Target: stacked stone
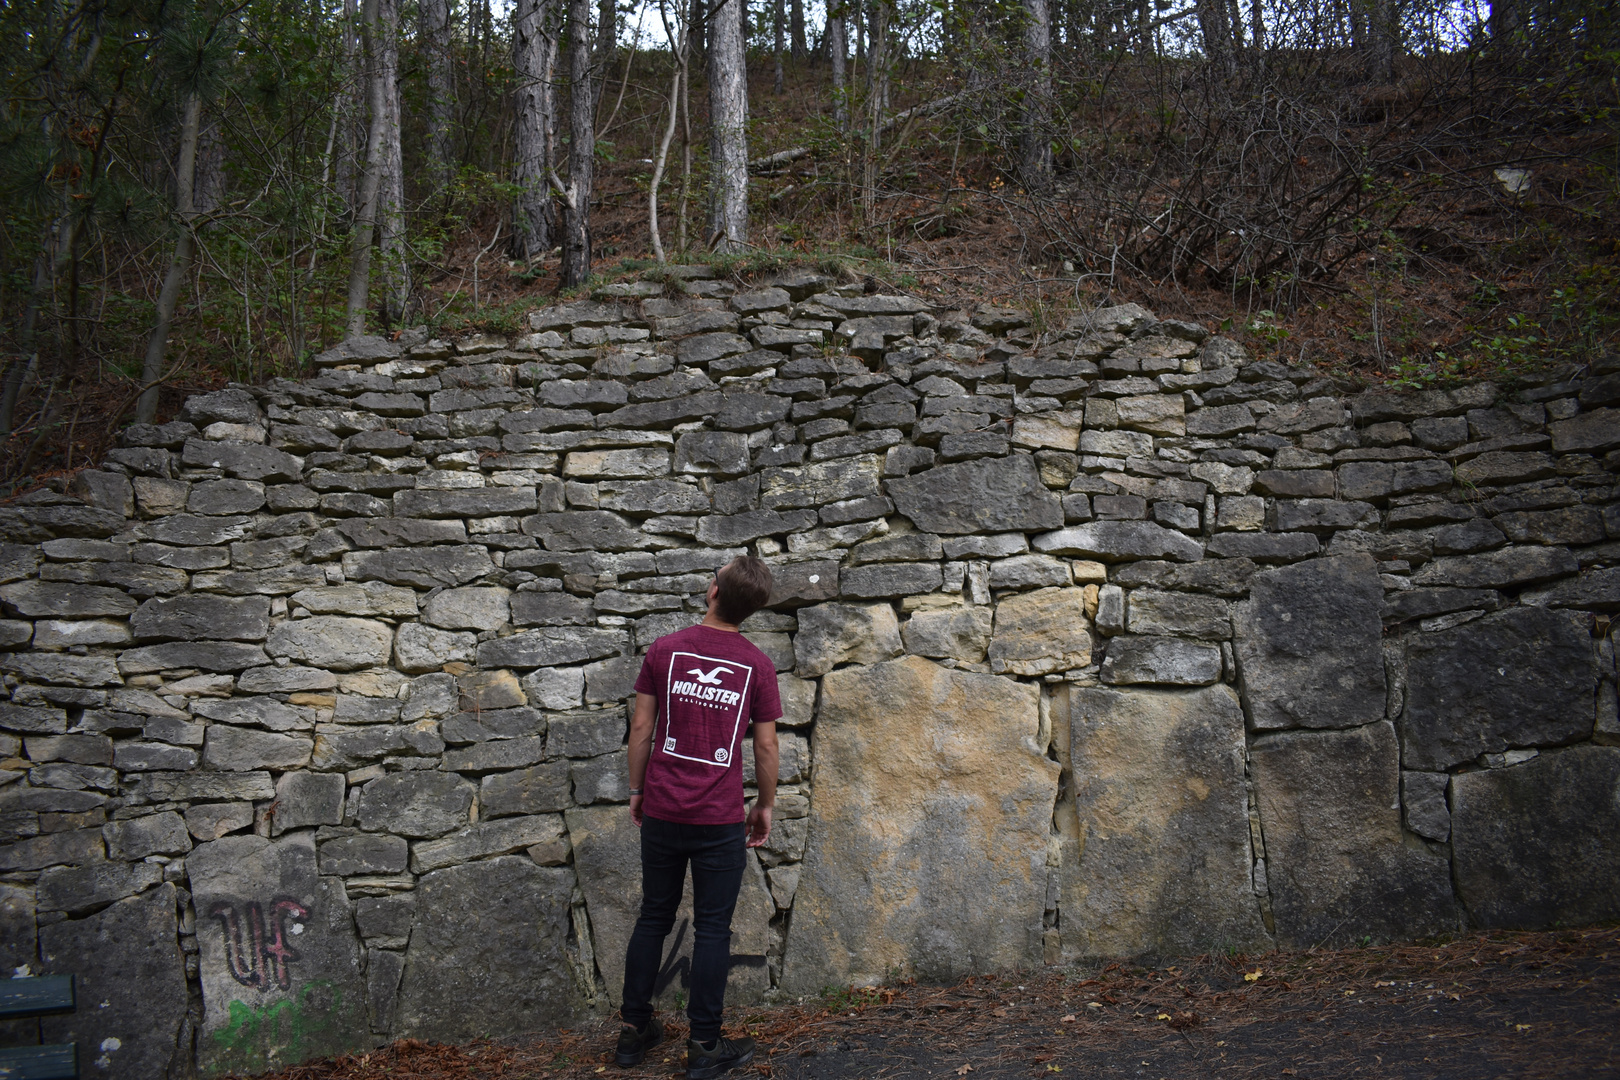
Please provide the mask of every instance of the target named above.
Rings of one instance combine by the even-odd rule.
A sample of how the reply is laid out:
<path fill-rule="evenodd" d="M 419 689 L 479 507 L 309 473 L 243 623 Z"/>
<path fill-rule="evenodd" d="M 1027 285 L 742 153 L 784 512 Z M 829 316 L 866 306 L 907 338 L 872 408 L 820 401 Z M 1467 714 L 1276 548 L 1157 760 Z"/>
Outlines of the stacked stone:
<path fill-rule="evenodd" d="M 751 860 L 738 910 L 733 993 L 738 1001 L 904 972 L 930 978 L 1086 956 L 1412 936 L 1472 925 L 1533 926 L 1620 914 L 1620 754 L 1610 616 L 1620 605 L 1620 360 L 1600 360 L 1509 396 L 1484 383 L 1450 391 L 1366 393 L 1128 304 L 1037 327 L 1020 313 L 950 311 L 797 273 L 747 291 L 679 267 L 680 289 L 642 281 L 536 312 L 525 336 L 363 338 L 317 356 L 318 377 L 193 396 L 176 422 L 137 428 L 68 494 L 41 491 L 0 510 L 0 663 L 9 699 L 0 704 L 0 887 L 6 964 L 75 971 L 104 1010 L 46 1021 L 111 1075 L 156 1076 L 196 1055 L 204 1071 L 260 1069 L 403 1036 L 449 1040 L 528 1030 L 614 999 L 637 898 L 636 832 L 624 811 L 626 704 L 646 646 L 698 618 L 712 571 L 745 551 L 772 563 L 777 591 L 744 629 L 777 665 L 785 710 L 777 829 Z"/>

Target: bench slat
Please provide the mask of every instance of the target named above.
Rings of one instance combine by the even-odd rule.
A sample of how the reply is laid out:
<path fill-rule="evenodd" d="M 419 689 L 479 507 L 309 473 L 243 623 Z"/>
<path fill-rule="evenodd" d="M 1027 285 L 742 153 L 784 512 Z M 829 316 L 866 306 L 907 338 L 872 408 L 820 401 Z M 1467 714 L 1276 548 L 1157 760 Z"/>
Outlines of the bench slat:
<path fill-rule="evenodd" d="M 14 1019 L 74 1012 L 75 1006 L 74 976 L 70 975 L 51 975 L 4 979 L 0 979 L 0 1019 Z"/>
<path fill-rule="evenodd" d="M 75 1043 L 0 1049 L 0 1080 L 78 1080 L 79 1074 Z"/>

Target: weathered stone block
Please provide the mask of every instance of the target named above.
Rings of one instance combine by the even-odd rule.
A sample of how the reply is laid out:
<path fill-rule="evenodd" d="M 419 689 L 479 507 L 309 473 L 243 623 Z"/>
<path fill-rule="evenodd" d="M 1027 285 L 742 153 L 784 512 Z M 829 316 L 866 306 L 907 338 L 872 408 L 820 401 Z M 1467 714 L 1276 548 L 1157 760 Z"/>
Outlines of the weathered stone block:
<path fill-rule="evenodd" d="M 1069 724 L 1079 834 L 1064 839 L 1062 952 L 1065 958 L 1194 953 L 1222 947 L 1254 949 L 1270 946 L 1252 886 L 1244 759 L 1244 718 L 1235 694 L 1226 686 L 1191 691 L 1071 689 Z"/>
<path fill-rule="evenodd" d="M 352 581 L 379 580 L 393 585 L 427 589 L 464 585 L 495 571 L 485 548 L 477 545 L 458 545 L 354 552 L 345 553 L 342 562 L 345 577 Z"/>
<path fill-rule="evenodd" d="M 201 841 L 211 841 L 252 826 L 253 822 L 253 805 L 247 802 L 229 802 L 225 803 L 208 803 L 190 807 L 185 811 L 184 820 L 190 835 Z"/>
<path fill-rule="evenodd" d="M 899 654 L 902 648 L 898 622 L 889 604 L 856 605 L 829 603 L 798 609 L 799 629 L 793 641 L 798 676 L 809 678 L 824 675 L 838 665 L 847 663 L 870 664 L 889 659 Z"/>
<path fill-rule="evenodd" d="M 823 680 L 823 699 L 815 737 L 817 783 L 807 850 L 781 980 L 790 993 L 812 993 L 827 985 L 863 984 L 897 970 L 923 978 L 949 981 L 965 973 L 1038 964 L 1046 889 L 1046 857 L 1059 769 L 1036 748 L 1032 737 L 1039 723 L 1037 688 L 1001 678 L 946 669 L 917 657 L 877 666 L 832 673 Z M 912 763 L 898 772 L 887 763 L 902 758 Z M 919 758 L 918 745 L 939 748 Z"/>
<path fill-rule="evenodd" d="M 677 438 L 674 462 L 675 472 L 694 474 L 739 475 L 748 471 L 750 462 L 747 437 L 739 433 L 720 431 L 685 432 Z"/>
<path fill-rule="evenodd" d="M 569 806 L 570 775 L 568 761 L 552 761 L 532 767 L 482 777 L 479 797 L 480 816 L 486 819 L 522 814 L 537 814 L 561 811 Z"/>
<path fill-rule="evenodd" d="M 1577 559 L 1564 548 L 1518 547 L 1480 554 L 1435 558 L 1412 575 L 1413 584 L 1421 586 L 1454 586 L 1468 588 L 1512 588 L 1574 575 L 1579 569 Z"/>
<path fill-rule="evenodd" d="M 387 834 L 362 833 L 327 840 L 320 844 L 319 853 L 320 872 L 324 875 L 347 877 L 361 875 L 399 874 L 406 871 L 409 853 L 407 841 L 400 837 Z"/>
<path fill-rule="evenodd" d="M 1373 559 L 1367 554 L 1325 558 L 1253 575 L 1250 600 L 1234 607 L 1234 642 L 1245 711 L 1255 730 L 1270 730 L 1289 727 L 1349 728 L 1383 717 L 1385 686 L 1381 644 L 1383 591 Z"/>
<path fill-rule="evenodd" d="M 563 818 L 559 813 L 508 818 L 471 825 L 440 839 L 415 843 L 411 853 L 411 869 L 413 873 L 422 874 L 493 855 L 503 855 L 538 846 L 554 851 L 560 856 L 566 855 L 567 847 Z"/>
<path fill-rule="evenodd" d="M 108 616 L 126 617 L 136 610 L 136 602 L 121 590 L 101 586 L 72 584 L 31 580 L 0 586 L 0 602 L 8 614 L 25 619 L 44 618 L 72 619 Z"/>
<path fill-rule="evenodd" d="M 492 587 L 463 587 L 444 590 L 433 595 L 423 604 L 422 621 L 445 629 L 494 630 L 507 623 L 510 616 L 510 590 Z"/>
<path fill-rule="evenodd" d="M 385 623 L 372 620 L 334 616 L 314 616 L 307 619 L 284 622 L 275 627 L 268 636 L 265 650 L 273 657 L 285 657 L 315 666 L 338 671 L 348 671 L 387 664 L 393 645 L 393 629 Z"/>
<path fill-rule="evenodd" d="M 1485 927 L 1535 928 L 1592 924 L 1614 919 L 1620 910 L 1620 848 L 1613 839 L 1620 834 L 1620 807 L 1613 795 L 1620 786 L 1620 747 L 1581 746 L 1557 753 L 1544 753 L 1522 764 L 1452 776 L 1450 789 L 1452 838 L 1459 895 L 1472 920 Z"/>
<path fill-rule="evenodd" d="M 1427 839 L 1443 843 L 1450 838 L 1450 814 L 1446 798 L 1449 777 L 1444 773 L 1403 770 L 1401 776 L 1401 798 L 1405 824 L 1409 830 Z"/>
<path fill-rule="evenodd" d="M 370 831 L 387 831 L 410 838 L 435 838 L 467 824 L 476 789 L 473 784 L 455 775 L 429 772 L 390 773 L 370 782 L 361 789 L 358 816 L 361 827 Z"/>
<path fill-rule="evenodd" d="M 163 1080 L 187 1065 L 190 1047 L 181 1039 L 187 999 L 184 959 L 177 938 L 175 886 L 165 883 L 140 895 L 122 900 L 87 918 L 50 924 L 39 931 L 39 955 L 17 960 L 48 972 L 73 972 L 78 1000 L 96 1003 L 68 1015 L 47 1017 L 39 1021 L 40 1038 L 46 1043 L 75 1043 L 79 1048 L 81 1076 L 115 1076 L 132 1080 Z"/>
<path fill-rule="evenodd" d="M 201 594 L 145 601 L 131 618 L 131 629 L 135 637 L 142 640 L 211 640 L 264 641 L 269 628 L 269 602 L 267 598 L 253 596 L 233 598 Z"/>
<path fill-rule="evenodd" d="M 58 912 L 70 916 L 82 916 L 106 905 L 136 895 L 161 882 L 162 870 L 157 864 L 143 862 L 131 863 L 108 861 L 94 861 L 78 867 L 52 867 L 40 874 L 36 886 L 38 909 L 43 912 Z"/>
<path fill-rule="evenodd" d="M 342 824 L 346 786 L 343 774 L 295 771 L 283 774 L 277 781 L 277 793 L 271 817 L 272 834 L 277 835 L 291 829 L 322 825 Z"/>
<path fill-rule="evenodd" d="M 623 630 L 585 627 L 543 627 L 483 642 L 478 645 L 478 663 L 484 667 L 534 668 L 576 664 L 621 654 L 629 648 L 628 636 Z"/>
<path fill-rule="evenodd" d="M 598 710 L 582 710 L 553 714 L 548 719 L 547 749 L 551 756 L 585 758 L 613 752 L 623 745 L 627 728 L 626 712 L 622 707 Z"/>
<path fill-rule="evenodd" d="M 890 597 L 934 592 L 940 588 L 942 581 L 939 563 L 886 563 L 844 568 L 839 575 L 839 587 L 842 595 L 857 598 Z"/>
<path fill-rule="evenodd" d="M 773 536 L 803 531 L 817 524 L 817 514 L 811 510 L 797 510 L 782 512 L 771 510 L 758 510 L 728 516 L 712 515 L 698 521 L 697 540 L 703 544 L 728 547 L 746 543 L 764 536 Z"/>
<path fill-rule="evenodd" d="M 943 609 L 925 610 L 915 612 L 901 628 L 905 651 L 913 655 L 935 658 L 951 658 L 966 662 L 984 661 L 991 638 L 994 611 L 988 606 L 963 605 Z"/>
<path fill-rule="evenodd" d="M 1014 453 L 1006 457 L 953 463 L 889 480 L 888 489 L 900 512 L 925 532 L 945 535 L 1059 528 L 1064 521 L 1060 499 L 1043 485 L 1032 457 Z"/>
<path fill-rule="evenodd" d="M 198 917 L 197 936 L 205 1013 L 197 1041 L 200 1071 L 253 1073 L 369 1045 L 358 949 L 349 902 L 340 879 L 318 877 L 313 833 L 300 831 L 273 841 L 252 835 L 230 836 L 198 846 L 187 858 L 187 870 Z M 278 1014 L 303 1019 L 304 1023 L 265 1022 Z"/>
<path fill-rule="evenodd" d="M 1092 642 L 1085 611 L 1084 590 L 1079 588 L 1050 588 L 1004 598 L 996 607 L 993 633 L 988 649 L 988 657 L 993 671 L 1022 675 L 1036 675 L 1082 668 L 1090 663 Z"/>
<path fill-rule="evenodd" d="M 1444 631 L 1417 634 L 1407 640 L 1407 693 L 1400 725 L 1403 761 L 1408 768 L 1441 771 L 1483 755 L 1522 747 L 1560 745 L 1590 735 L 1593 725 L 1592 701 L 1598 675 L 1592 639 L 1582 617 L 1572 613 L 1518 606 Z"/>
<path fill-rule="evenodd" d="M 225 725 L 209 726 L 204 743 L 203 762 L 208 768 L 222 771 L 245 772 L 266 769 L 297 769 L 308 765 L 313 747 L 312 738 L 291 736 Z"/>
<path fill-rule="evenodd" d="M 538 867 L 528 858 L 505 856 L 439 870 L 424 876 L 417 885 L 418 905 L 397 1006 L 396 1034 L 446 1043 L 532 1032 L 535 1025 L 566 1024 L 583 1011 L 583 1001 L 567 956 L 574 875 L 570 869 Z M 455 1009 L 444 1008 L 446 1000 L 458 1002 Z"/>
<path fill-rule="evenodd" d="M 1255 783 L 1267 855 L 1267 876 L 1279 944 L 1294 947 L 1346 944 L 1368 935 L 1376 940 L 1405 939 L 1456 929 L 1457 921 L 1447 860 L 1403 843 L 1398 799 L 1399 759 L 1393 727 L 1386 721 L 1348 731 L 1284 733 L 1259 739 L 1251 747 L 1251 774 Z"/>
<path fill-rule="evenodd" d="M 473 633 L 438 630 L 418 623 L 405 623 L 400 626 L 394 642 L 394 662 L 401 671 L 414 674 L 436 671 L 451 662 L 471 663 L 476 659 L 477 639 Z"/>
<path fill-rule="evenodd" d="M 178 813 L 164 812 L 158 814 L 112 822 L 102 828 L 109 859 L 131 861 L 143 859 L 149 855 L 183 855 L 190 850 L 191 845 L 186 824 Z"/>
<path fill-rule="evenodd" d="M 1178 592 L 1164 592 L 1152 589 L 1138 589 L 1129 593 L 1128 629 L 1133 634 L 1164 635 L 1178 635 L 1206 640 L 1225 640 L 1231 637 L 1232 627 L 1228 605 L 1218 598 Z"/>
<path fill-rule="evenodd" d="M 1041 534 L 1033 538 L 1032 546 L 1038 551 L 1050 554 L 1075 556 L 1109 562 L 1143 559 L 1167 559 L 1191 563 L 1203 558 L 1203 548 L 1197 541 L 1178 531 L 1145 521 L 1097 521 Z"/>
<path fill-rule="evenodd" d="M 1117 636 L 1110 639 L 1099 673 L 1100 681 L 1110 685 L 1152 685 L 1203 686 L 1219 681 L 1222 669 L 1220 647 L 1210 644 L 1160 636 Z"/>

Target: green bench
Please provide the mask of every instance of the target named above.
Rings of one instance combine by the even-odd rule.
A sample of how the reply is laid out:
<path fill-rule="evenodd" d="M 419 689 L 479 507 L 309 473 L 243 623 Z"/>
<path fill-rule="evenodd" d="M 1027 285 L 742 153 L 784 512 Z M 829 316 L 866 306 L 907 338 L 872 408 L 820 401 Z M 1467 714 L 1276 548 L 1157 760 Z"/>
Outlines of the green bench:
<path fill-rule="evenodd" d="M 71 974 L 0 979 L 0 1020 L 23 1019 L 74 1012 L 76 1008 L 74 978 Z M 79 1072 L 75 1044 L 61 1044 L 0 1048 L 0 1080 L 78 1080 Z"/>

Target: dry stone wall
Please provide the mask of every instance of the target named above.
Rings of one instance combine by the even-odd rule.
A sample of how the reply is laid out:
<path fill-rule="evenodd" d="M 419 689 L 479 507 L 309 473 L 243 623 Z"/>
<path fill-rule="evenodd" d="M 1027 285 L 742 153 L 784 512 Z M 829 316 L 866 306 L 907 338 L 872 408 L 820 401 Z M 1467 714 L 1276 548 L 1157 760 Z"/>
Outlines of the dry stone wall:
<path fill-rule="evenodd" d="M 735 924 L 734 1002 L 907 974 L 930 979 L 1089 957 L 1410 937 L 1471 926 L 1536 926 L 1620 916 L 1620 734 L 1610 622 L 1620 603 L 1620 364 L 1612 356 L 1516 391 L 1363 392 L 1126 304 L 1039 329 L 1015 312 L 938 310 L 924 299 L 843 288 L 807 272 L 742 291 L 688 268 L 680 288 L 638 282 L 537 312 L 519 338 L 357 340 L 317 357 L 318 377 L 196 395 L 172 424 L 132 428 L 101 468 L 0 509 L 0 945 L 9 968 L 77 972 L 87 1010 L 41 1022 L 46 1037 L 77 1039 L 88 1077 L 250 1071 L 402 1037 L 449 1040 L 529 1031 L 614 1004 L 637 901 L 637 834 L 624 809 L 626 704 L 643 649 L 697 617 L 711 572 L 744 551 L 773 563 L 777 592 L 745 630 L 778 666 L 785 708 L 777 828 L 751 859 Z M 683 922 L 664 968 L 666 1001 L 681 990 L 691 944 Z"/>

